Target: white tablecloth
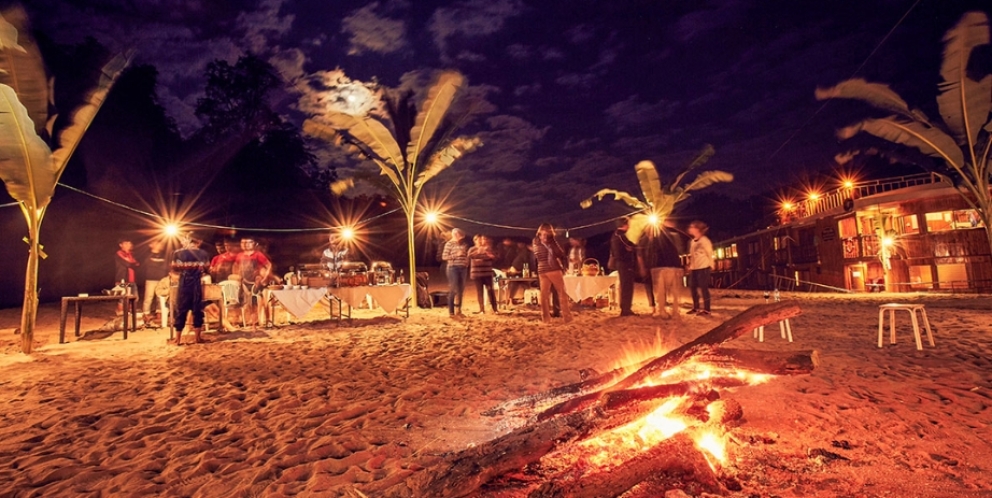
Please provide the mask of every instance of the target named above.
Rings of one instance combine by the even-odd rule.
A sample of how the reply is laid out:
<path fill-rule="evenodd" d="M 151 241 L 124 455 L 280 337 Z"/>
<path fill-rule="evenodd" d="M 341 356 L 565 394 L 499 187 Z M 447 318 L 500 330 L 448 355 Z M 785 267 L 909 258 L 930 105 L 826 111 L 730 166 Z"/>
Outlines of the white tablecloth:
<path fill-rule="evenodd" d="M 381 309 L 391 314 L 397 309 L 403 306 L 411 294 L 411 284 L 400 284 L 398 285 L 364 286 L 354 287 L 342 287 L 329 289 L 330 293 L 353 308 L 360 306 L 367 296 L 371 296 Z"/>
<path fill-rule="evenodd" d="M 270 290 L 271 295 L 275 297 L 283 306 L 288 311 L 297 318 L 302 318 L 327 294 L 327 288 L 321 287 L 319 288 L 296 289 Z"/>
<path fill-rule="evenodd" d="M 579 302 L 585 299 L 594 297 L 607 291 L 610 287 L 619 283 L 619 278 L 615 276 L 564 276 L 565 289 L 569 297 L 575 302 Z"/>

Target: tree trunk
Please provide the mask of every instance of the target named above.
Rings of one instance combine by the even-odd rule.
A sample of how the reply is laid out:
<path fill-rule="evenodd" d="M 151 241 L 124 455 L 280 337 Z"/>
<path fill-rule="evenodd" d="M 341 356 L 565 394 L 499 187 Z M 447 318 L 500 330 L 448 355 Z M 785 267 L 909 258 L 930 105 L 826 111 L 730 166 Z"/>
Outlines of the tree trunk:
<path fill-rule="evenodd" d="M 21 320 L 21 333 L 22 353 L 31 354 L 33 347 L 33 334 L 36 323 L 38 300 L 37 286 L 39 257 L 39 244 L 38 240 L 40 234 L 41 216 L 38 210 L 26 206 L 22 206 L 28 226 L 29 248 L 25 280 L 24 296 Z"/>
<path fill-rule="evenodd" d="M 407 282 L 412 286 L 411 297 L 412 302 L 416 302 L 417 295 L 416 286 L 416 270 L 415 247 L 415 214 L 416 210 L 415 205 L 409 206 L 405 213 L 407 220 L 408 242 L 408 269 Z"/>

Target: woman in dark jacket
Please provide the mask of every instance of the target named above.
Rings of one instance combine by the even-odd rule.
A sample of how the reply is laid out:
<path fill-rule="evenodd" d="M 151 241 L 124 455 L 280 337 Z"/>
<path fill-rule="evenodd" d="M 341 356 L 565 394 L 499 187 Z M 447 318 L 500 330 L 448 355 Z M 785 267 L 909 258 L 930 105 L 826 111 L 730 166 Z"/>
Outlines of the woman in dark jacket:
<path fill-rule="evenodd" d="M 551 323 L 551 297 L 552 287 L 558 295 L 565 323 L 572 322 L 568 298 L 564 287 L 563 270 L 567 257 L 564 251 L 555 239 L 555 230 L 549 223 L 543 223 L 539 228 L 533 243 L 534 253 L 537 263 L 537 270 L 540 286 L 542 318 L 545 323 Z"/>
<path fill-rule="evenodd" d="M 479 309 L 479 313 L 484 313 L 484 292 L 488 289 L 488 295 L 494 314 L 498 313 L 496 296 L 494 286 L 494 273 L 493 269 L 496 257 L 489 238 L 483 235 L 476 235 L 474 239 L 475 245 L 467 252 L 470 264 L 470 277 L 475 283 Z"/>

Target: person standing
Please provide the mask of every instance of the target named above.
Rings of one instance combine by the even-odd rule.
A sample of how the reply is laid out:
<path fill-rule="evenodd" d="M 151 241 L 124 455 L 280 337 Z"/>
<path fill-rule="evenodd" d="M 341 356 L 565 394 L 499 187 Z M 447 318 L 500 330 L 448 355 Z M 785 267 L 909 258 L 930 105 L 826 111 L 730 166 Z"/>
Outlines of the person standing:
<path fill-rule="evenodd" d="M 233 251 L 233 244 L 227 240 L 218 240 L 215 244 L 217 255 L 211 260 L 210 267 L 210 272 L 211 278 L 214 283 L 219 283 L 225 281 L 232 274 L 234 265 L 237 258 L 237 252 Z"/>
<path fill-rule="evenodd" d="M 341 263 L 346 261 L 348 249 L 339 236 L 331 232 L 328 239 L 328 247 L 324 249 L 321 255 L 320 263 L 332 272 L 338 271 Z"/>
<path fill-rule="evenodd" d="M 201 335 L 204 323 L 204 318 L 202 292 L 202 277 L 209 269 L 209 255 L 199 247 L 199 243 L 192 238 L 192 234 L 186 233 L 181 238 L 182 248 L 173 255 L 172 270 L 178 273 L 177 301 L 175 305 L 174 322 L 176 333 L 175 345 L 182 345 L 181 339 L 183 330 L 186 326 L 187 314 L 192 312 L 192 325 L 195 336 L 194 342 L 198 344 L 203 342 Z"/>
<path fill-rule="evenodd" d="M 264 318 L 264 307 L 262 292 L 266 280 L 269 276 L 272 268 L 272 263 L 264 254 L 257 250 L 258 245 L 252 236 L 243 236 L 241 240 L 241 251 L 238 255 L 233 271 L 240 276 L 243 289 L 242 305 L 248 309 L 248 315 L 253 323 L 262 323 Z M 253 302 L 253 298 L 257 298 L 258 302 Z"/>
<path fill-rule="evenodd" d="M 158 240 L 153 240 L 149 245 L 150 252 L 144 261 L 145 283 L 142 310 L 146 323 L 150 322 L 151 311 L 152 305 L 156 298 L 155 289 L 160 280 L 168 276 L 169 270 L 169 262 L 166 258 L 163 241 Z"/>
<path fill-rule="evenodd" d="M 575 275 L 580 275 L 583 263 L 586 258 L 586 239 L 577 236 L 573 236 L 568 239 L 569 243 L 568 260 L 568 273 Z"/>
<path fill-rule="evenodd" d="M 467 252 L 470 265 L 470 278 L 474 281 L 477 294 L 479 313 L 484 313 L 484 298 L 486 291 L 494 314 L 498 314 L 497 301 L 494 286 L 494 273 L 493 269 L 496 258 L 490 239 L 483 235 L 476 235 L 474 239 L 475 245 Z"/>
<path fill-rule="evenodd" d="M 634 284 L 637 274 L 637 255 L 636 246 L 627 237 L 627 232 L 629 228 L 629 217 L 623 217 L 618 222 L 618 226 L 610 240 L 610 259 L 608 263 L 609 268 L 618 272 L 619 276 L 620 296 L 620 316 L 634 316 L 635 314 L 632 310 L 632 303 Z"/>
<path fill-rule="evenodd" d="M 129 294 L 137 295 L 136 274 L 136 270 L 140 265 L 133 253 L 133 242 L 128 238 L 121 238 L 118 242 L 118 249 L 115 254 L 115 285 L 120 285 L 127 290 L 125 291 Z"/>
<path fill-rule="evenodd" d="M 567 295 L 565 291 L 563 270 L 567 256 L 555 238 L 554 228 L 548 223 L 542 223 L 539 228 L 532 244 L 537 265 L 537 271 L 540 288 L 540 301 L 542 313 L 542 320 L 546 323 L 551 323 L 552 289 L 558 296 L 562 315 L 566 324 L 572 321 L 571 312 Z"/>
<path fill-rule="evenodd" d="M 688 231 L 692 239 L 689 250 L 690 285 L 693 307 L 689 314 L 709 315 L 711 311 L 711 298 L 709 288 L 711 271 L 714 265 L 712 241 L 706 236 L 708 225 L 698 219 L 690 224 Z M 700 293 L 702 297 L 702 308 L 700 308 Z"/>
<path fill-rule="evenodd" d="M 666 319 L 674 318 L 681 319 L 680 303 L 683 287 L 684 268 L 681 262 L 681 256 L 684 245 L 681 234 L 675 229 L 674 224 L 667 218 L 651 240 L 650 248 L 646 262 L 650 272 L 650 276 L 655 295 L 656 314 Z M 665 310 L 666 302 L 669 296 L 672 300 L 672 310 L 670 314 Z"/>
<path fill-rule="evenodd" d="M 442 260 L 446 266 L 446 274 L 449 286 L 448 297 L 448 309 L 450 317 L 463 317 L 462 309 L 462 300 L 466 281 L 468 274 L 468 250 L 464 233 L 461 229 L 455 228 L 451 232 L 450 239 L 445 243 L 442 253 Z"/>

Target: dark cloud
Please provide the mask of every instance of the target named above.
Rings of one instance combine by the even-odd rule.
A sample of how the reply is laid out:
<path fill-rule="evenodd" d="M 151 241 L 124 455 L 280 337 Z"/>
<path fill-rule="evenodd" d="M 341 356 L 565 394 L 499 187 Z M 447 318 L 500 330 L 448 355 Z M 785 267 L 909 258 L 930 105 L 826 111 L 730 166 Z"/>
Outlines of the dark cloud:
<path fill-rule="evenodd" d="M 611 105 L 604 112 L 619 132 L 629 128 L 637 128 L 663 120 L 671 116 L 681 105 L 677 102 L 672 102 L 663 100 L 653 103 L 644 102 L 638 95 L 634 95 L 624 100 Z"/>
<path fill-rule="evenodd" d="M 342 26 L 341 31 L 349 36 L 348 55 L 358 55 L 368 52 L 388 54 L 402 50 L 407 46 L 406 35 L 406 22 L 401 19 L 395 19 L 377 14 L 380 7 L 380 2 L 373 2 L 365 6 L 355 10 L 342 19 Z"/>
<path fill-rule="evenodd" d="M 427 28 L 433 36 L 434 43 L 443 57 L 447 57 L 450 39 L 457 37 L 473 38 L 492 35 L 503 29 L 507 20 L 521 14 L 524 7 L 521 0 L 465 0 L 435 10 Z"/>

